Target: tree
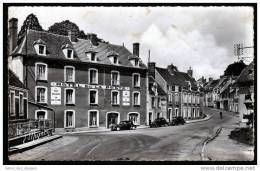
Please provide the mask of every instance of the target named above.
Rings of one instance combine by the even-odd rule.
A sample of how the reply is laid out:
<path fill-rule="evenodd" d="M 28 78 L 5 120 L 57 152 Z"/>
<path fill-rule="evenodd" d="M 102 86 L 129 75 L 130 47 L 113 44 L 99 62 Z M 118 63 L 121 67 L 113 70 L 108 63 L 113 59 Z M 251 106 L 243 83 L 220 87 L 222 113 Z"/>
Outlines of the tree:
<path fill-rule="evenodd" d="M 25 21 L 24 21 L 20 31 L 19 31 L 18 35 L 18 39 L 21 39 L 24 35 L 26 30 L 29 29 L 40 31 L 43 31 L 42 27 L 39 22 L 37 17 L 35 16 L 37 15 L 31 14 L 27 16 Z"/>
<path fill-rule="evenodd" d="M 239 76 L 242 71 L 247 65 L 246 65 L 242 60 L 238 62 L 234 62 L 234 63 L 229 65 L 224 72 L 224 75 L 227 76 L 232 76 L 230 75 L 235 76 Z"/>
<path fill-rule="evenodd" d="M 85 31 L 80 30 L 78 26 L 74 23 L 68 20 L 64 20 L 66 21 L 58 22 L 49 27 L 48 32 L 49 32 L 53 33 L 67 36 L 68 35 L 68 31 L 74 31 L 76 36 L 80 38 L 85 38 L 86 36 L 84 32 Z"/>

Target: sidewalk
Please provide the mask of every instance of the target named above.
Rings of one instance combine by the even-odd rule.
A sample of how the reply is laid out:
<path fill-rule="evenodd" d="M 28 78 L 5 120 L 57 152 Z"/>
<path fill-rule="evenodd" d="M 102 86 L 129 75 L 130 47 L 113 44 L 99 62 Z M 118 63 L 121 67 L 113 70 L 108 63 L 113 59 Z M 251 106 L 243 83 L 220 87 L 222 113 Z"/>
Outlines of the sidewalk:
<path fill-rule="evenodd" d="M 51 136 L 47 136 L 30 142 L 26 143 L 11 147 L 8 152 L 9 154 L 10 155 L 16 153 L 25 151 L 31 149 L 35 147 L 49 142 L 60 138 L 63 136 L 61 135 L 53 135 Z"/>
<path fill-rule="evenodd" d="M 56 128 L 55 131 L 56 134 L 68 135 L 69 134 L 86 133 L 92 133 L 103 132 L 107 132 L 111 131 L 110 129 L 103 127 L 93 128 L 84 127 L 80 128 L 76 128 L 73 130 L 68 130 L 66 131 L 65 129 L 61 128 Z M 188 124 L 192 123 L 205 121 L 211 119 L 211 117 L 212 116 L 208 115 L 206 117 L 202 119 L 190 120 L 186 121 L 186 124 Z M 144 125 L 140 125 L 139 127 L 138 125 L 136 129 L 146 129 L 151 127 Z"/>
<path fill-rule="evenodd" d="M 236 128 L 240 128 L 239 123 L 239 117 L 236 116 L 238 115 L 234 113 L 232 116 L 233 118 L 229 123 L 221 125 L 222 129 L 219 135 L 213 140 L 206 145 L 205 150 L 205 156 L 208 160 L 217 161 L 252 161 L 254 158 L 254 147 L 246 144 L 241 143 L 235 140 L 233 140 L 229 138 L 230 132 Z"/>
<path fill-rule="evenodd" d="M 58 134 L 66 135 L 70 134 L 85 133 L 90 133 L 105 132 L 110 132 L 111 130 L 105 127 L 91 128 L 85 127 L 81 127 L 83 128 L 75 128 L 74 130 L 66 131 L 65 129 L 61 128 L 57 128 L 55 129 L 55 133 Z M 144 129 L 149 128 L 149 126 L 141 125 L 139 127 L 138 125 L 136 129 Z"/>

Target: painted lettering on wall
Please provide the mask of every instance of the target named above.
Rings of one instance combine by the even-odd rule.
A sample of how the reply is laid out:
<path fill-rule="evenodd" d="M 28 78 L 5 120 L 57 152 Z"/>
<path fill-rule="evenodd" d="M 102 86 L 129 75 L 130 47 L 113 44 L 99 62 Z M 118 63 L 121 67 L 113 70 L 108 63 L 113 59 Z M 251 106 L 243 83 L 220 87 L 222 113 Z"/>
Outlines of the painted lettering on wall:
<path fill-rule="evenodd" d="M 51 104 L 54 105 L 61 105 L 61 88 L 59 87 L 51 87 Z"/>
<path fill-rule="evenodd" d="M 102 85 L 94 85 L 86 84 L 70 83 L 55 82 L 51 82 L 51 86 L 56 87 L 65 87 L 80 88 L 96 89 L 104 89 L 119 90 L 128 90 L 129 92 L 130 88 L 131 87 L 122 87 L 118 86 Z"/>

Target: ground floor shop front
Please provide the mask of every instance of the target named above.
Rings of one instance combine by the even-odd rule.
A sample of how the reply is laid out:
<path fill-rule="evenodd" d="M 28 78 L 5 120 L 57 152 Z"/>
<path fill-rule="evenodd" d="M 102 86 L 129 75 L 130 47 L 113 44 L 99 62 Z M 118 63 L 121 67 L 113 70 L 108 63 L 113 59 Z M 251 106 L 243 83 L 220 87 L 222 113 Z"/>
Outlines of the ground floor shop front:
<path fill-rule="evenodd" d="M 31 112 L 35 114 L 34 115 L 35 119 L 42 120 L 53 119 L 55 123 L 56 128 L 62 128 L 69 129 L 85 127 L 92 128 L 104 127 L 108 128 L 113 124 L 117 124 L 121 121 L 130 120 L 136 125 L 144 125 L 145 123 L 145 111 L 131 110 L 132 111 L 113 110 L 93 109 L 89 109 L 89 110 L 70 107 L 67 108 L 63 110 L 55 110 L 55 112 L 54 113 L 44 109 L 38 109 Z"/>

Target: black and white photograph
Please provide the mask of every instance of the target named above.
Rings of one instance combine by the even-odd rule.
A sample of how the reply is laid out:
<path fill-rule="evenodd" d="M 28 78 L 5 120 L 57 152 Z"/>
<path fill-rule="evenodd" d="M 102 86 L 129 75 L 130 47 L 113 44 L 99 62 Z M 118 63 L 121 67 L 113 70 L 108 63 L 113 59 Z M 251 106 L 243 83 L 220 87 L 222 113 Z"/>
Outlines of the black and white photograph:
<path fill-rule="evenodd" d="M 63 164 L 151 164 L 235 164 L 256 165 L 257 119 L 256 114 L 256 68 L 256 16 L 256 4 L 153 4 L 44 4 L 32 4 L 8 3 L 3 6 L 3 83 L 4 163 L 9 164 Z"/>

